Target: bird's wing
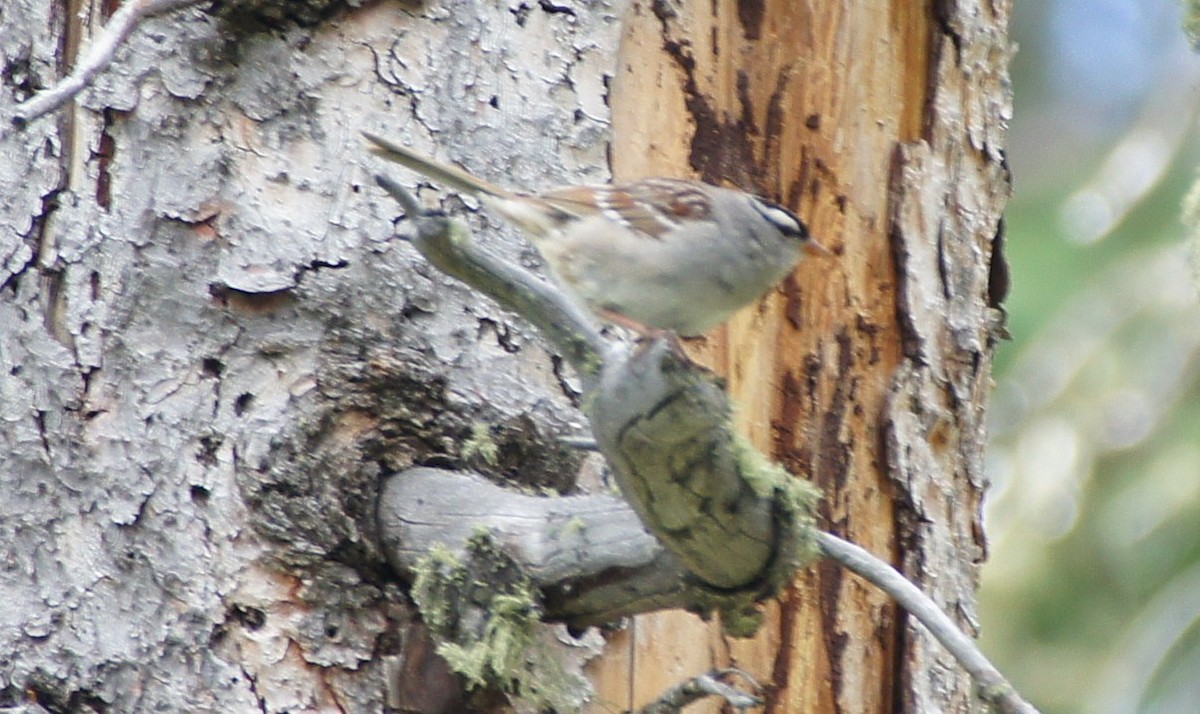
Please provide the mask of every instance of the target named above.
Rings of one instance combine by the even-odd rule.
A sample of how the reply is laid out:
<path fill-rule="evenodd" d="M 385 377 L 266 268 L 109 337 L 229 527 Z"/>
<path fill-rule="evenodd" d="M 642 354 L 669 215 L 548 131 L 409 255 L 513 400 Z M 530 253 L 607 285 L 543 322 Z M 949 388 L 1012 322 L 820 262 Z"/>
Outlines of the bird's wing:
<path fill-rule="evenodd" d="M 694 182 L 674 179 L 647 179 L 623 186 L 567 187 L 548 191 L 537 195 L 547 205 L 580 218 L 599 214 L 651 237 L 658 238 L 677 228 L 686 220 L 703 220 L 711 211 L 709 199 Z"/>

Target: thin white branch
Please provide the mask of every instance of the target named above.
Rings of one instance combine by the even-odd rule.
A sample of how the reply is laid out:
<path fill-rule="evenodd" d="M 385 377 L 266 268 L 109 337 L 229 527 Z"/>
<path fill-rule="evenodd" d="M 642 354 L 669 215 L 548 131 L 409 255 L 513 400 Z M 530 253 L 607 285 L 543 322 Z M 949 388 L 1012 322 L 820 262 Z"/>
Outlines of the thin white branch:
<path fill-rule="evenodd" d="M 980 696 L 1002 712 L 1016 714 L 1037 714 L 1038 710 L 1026 701 L 983 654 L 969 637 L 923 592 L 892 567 L 860 547 L 823 531 L 816 536 L 822 553 L 885 591 L 920 622 L 950 652 L 975 680 Z"/>
<path fill-rule="evenodd" d="M 145 18 L 179 9 L 198 3 L 202 0 L 131 0 L 120 7 L 89 46 L 86 54 L 71 73 L 54 86 L 37 94 L 18 107 L 13 118 L 15 124 L 22 125 L 59 108 L 69 101 L 90 84 L 92 80 L 110 64 L 120 46 Z"/>
<path fill-rule="evenodd" d="M 745 677 L 757 690 L 758 686 L 746 673 L 736 669 L 724 669 L 697 676 L 671 688 L 662 694 L 658 699 L 642 708 L 638 714 L 678 714 L 687 706 L 708 696 L 719 696 L 725 699 L 731 707 L 739 711 L 764 705 L 763 700 L 756 696 L 748 694 L 720 681 L 719 678 L 734 674 Z"/>

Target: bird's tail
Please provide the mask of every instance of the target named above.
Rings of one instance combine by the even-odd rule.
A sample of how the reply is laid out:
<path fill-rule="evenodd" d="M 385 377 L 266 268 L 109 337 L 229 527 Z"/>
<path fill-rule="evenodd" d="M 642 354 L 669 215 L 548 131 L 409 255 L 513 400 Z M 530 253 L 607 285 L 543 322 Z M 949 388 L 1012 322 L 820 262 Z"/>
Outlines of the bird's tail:
<path fill-rule="evenodd" d="M 429 178 L 461 191 L 473 194 L 501 198 L 511 198 L 513 193 L 477 177 L 461 169 L 441 163 L 415 152 L 388 139 L 363 130 L 362 135 L 374 145 L 369 148 L 372 152 L 381 157 L 401 164 Z"/>

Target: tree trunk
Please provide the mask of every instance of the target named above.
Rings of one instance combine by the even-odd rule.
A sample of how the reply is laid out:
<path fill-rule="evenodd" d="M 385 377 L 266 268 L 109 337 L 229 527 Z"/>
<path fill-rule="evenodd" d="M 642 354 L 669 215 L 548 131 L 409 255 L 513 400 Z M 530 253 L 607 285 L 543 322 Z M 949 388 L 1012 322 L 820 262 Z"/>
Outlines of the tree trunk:
<path fill-rule="evenodd" d="M 758 3 L 637 3 L 627 13 L 613 101 L 614 173 L 619 178 L 656 174 L 693 175 L 712 182 L 729 181 L 797 207 L 817 238 L 838 254 L 834 261 L 807 260 L 774 297 L 718 330 L 696 352 L 727 377 L 744 431 L 797 475 L 809 477 L 825 490 L 821 525 L 890 560 L 973 632 L 978 568 L 985 554 L 980 517 L 985 409 L 1003 258 L 994 249 L 1009 185 L 1001 148 L 1010 107 L 1007 83 L 1007 3 L 846 5 L 770 1 Z M 972 708 L 971 683 L 924 631 L 909 623 L 883 595 L 828 562 L 799 575 L 757 638 L 745 642 L 722 637 L 718 626 L 675 611 L 639 617 L 619 643 L 624 660 L 602 670 L 602 690 L 624 706 L 639 706 L 685 673 L 733 663 L 766 682 L 770 712 L 966 711 Z"/>
<path fill-rule="evenodd" d="M 578 381 L 526 323 L 438 272 L 392 235 L 395 207 L 373 187 L 359 129 L 395 136 L 496 182 L 521 188 L 606 180 L 606 151 L 617 175 L 693 175 L 758 191 L 797 208 L 836 258 L 809 262 L 777 294 L 706 339 L 697 354 L 728 376 L 740 423 L 757 444 L 826 490 L 824 525 L 896 563 L 969 626 L 982 544 L 978 522 L 983 412 L 991 356 L 993 245 L 1008 185 L 1000 154 L 1006 115 L 1007 3 L 810 9 L 788 0 L 732 3 L 495 3 L 221 2 L 147 20 L 77 103 L 19 129 L 9 126 L 14 105 L 66 74 L 118 4 L 105 0 L 5 0 L 0 18 L 0 450 L 0 705 L 59 711 L 456 711 L 499 706 L 448 671 L 379 548 L 374 505 L 381 476 L 419 464 L 477 471 L 500 483 L 566 490 L 597 464 L 558 443 L 581 430 Z M 758 676 L 775 711 L 968 710 L 970 687 L 956 667 L 876 591 L 825 564 L 798 577 L 755 640 L 733 641 L 689 614 L 644 615 L 610 635 L 606 653 L 590 665 L 597 711 L 643 705 L 680 680 L 730 661 Z M 456 196 L 424 189 L 422 199 L 467 214 L 483 247 L 527 266 L 538 262 L 527 242 Z M 546 628 L 569 670 L 598 646 Z"/>

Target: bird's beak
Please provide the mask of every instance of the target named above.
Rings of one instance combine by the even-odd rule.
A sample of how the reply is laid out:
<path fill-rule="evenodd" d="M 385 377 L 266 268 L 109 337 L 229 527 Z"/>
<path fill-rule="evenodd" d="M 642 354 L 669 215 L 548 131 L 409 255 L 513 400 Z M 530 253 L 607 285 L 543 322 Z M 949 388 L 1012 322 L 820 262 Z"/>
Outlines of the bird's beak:
<path fill-rule="evenodd" d="M 802 251 L 808 256 L 823 258 L 828 259 L 833 257 L 834 253 L 828 248 L 814 239 L 810 238 L 804 245 Z"/>

